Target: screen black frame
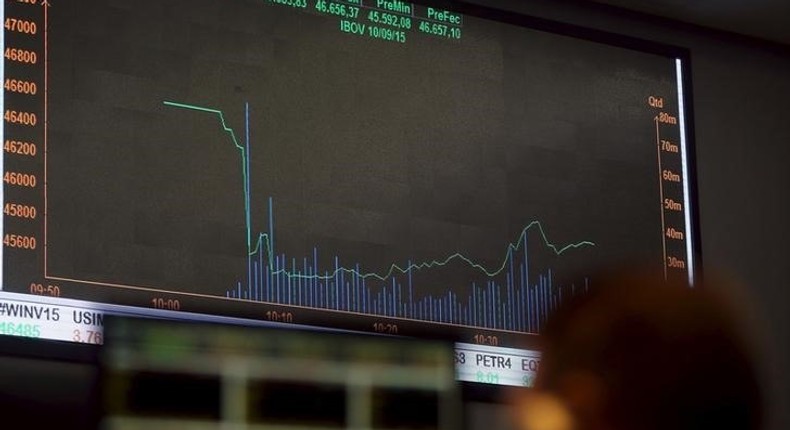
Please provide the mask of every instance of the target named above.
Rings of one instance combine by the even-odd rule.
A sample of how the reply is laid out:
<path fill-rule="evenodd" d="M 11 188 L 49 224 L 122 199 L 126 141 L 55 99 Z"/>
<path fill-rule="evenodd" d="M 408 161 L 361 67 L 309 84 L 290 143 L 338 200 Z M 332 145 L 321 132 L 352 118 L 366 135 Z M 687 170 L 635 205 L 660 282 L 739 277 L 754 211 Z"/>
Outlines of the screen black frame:
<path fill-rule="evenodd" d="M 694 259 L 694 271 L 692 275 L 696 285 L 700 283 L 702 278 L 701 242 L 695 137 L 694 124 L 691 50 L 687 48 L 622 34 L 516 12 L 462 1 L 448 0 L 412 0 L 411 3 L 445 9 L 482 19 L 518 26 L 540 31 L 637 51 L 681 60 L 681 80 L 683 89 L 686 141 L 685 139 L 688 190 L 691 207 L 690 221 L 692 230 L 690 236 L 692 253 L 689 257 Z M 0 355 L 43 360 L 55 360 L 80 363 L 98 368 L 101 346 L 62 341 L 22 338 L 10 336 L 0 336 Z M 467 382 L 461 382 L 463 401 L 470 402 L 502 403 L 508 390 L 524 388 Z"/>

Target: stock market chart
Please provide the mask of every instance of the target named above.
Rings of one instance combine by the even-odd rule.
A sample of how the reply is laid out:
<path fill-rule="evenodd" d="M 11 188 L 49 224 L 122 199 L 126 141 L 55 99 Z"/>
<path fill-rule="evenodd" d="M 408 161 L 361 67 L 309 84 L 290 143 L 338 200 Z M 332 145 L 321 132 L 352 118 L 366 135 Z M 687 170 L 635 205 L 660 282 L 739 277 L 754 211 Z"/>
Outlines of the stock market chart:
<path fill-rule="evenodd" d="M 490 19 L 483 9 L 460 5 L 450 9 L 396 0 L 84 0 L 20 0 L 4 2 L 3 112 L 2 333 L 101 344 L 102 313 L 160 313 L 191 318 L 207 316 L 404 335 L 452 338 L 471 349 L 456 354 L 457 364 L 475 363 L 469 381 L 530 384 L 520 373 L 514 383 L 487 370 L 475 350 L 514 355 L 540 331 L 550 313 L 566 299 L 595 287 L 594 273 L 601 268 L 635 262 L 651 264 L 667 278 L 690 279 L 693 272 L 691 216 L 681 65 L 678 57 L 520 26 L 517 19 Z"/>

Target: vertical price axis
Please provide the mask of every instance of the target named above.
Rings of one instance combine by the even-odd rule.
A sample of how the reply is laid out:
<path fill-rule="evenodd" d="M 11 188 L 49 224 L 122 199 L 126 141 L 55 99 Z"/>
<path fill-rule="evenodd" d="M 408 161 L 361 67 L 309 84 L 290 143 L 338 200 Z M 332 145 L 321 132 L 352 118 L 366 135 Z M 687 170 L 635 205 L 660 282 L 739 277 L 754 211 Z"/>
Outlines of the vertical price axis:
<path fill-rule="evenodd" d="M 5 263 L 4 254 L 4 246 L 0 245 L 0 291 L 3 291 L 4 281 L 4 269 Z M 0 33 L 0 50 L 5 51 L 6 41 L 6 31 L 5 28 Z M 0 4 L 0 18 L 5 23 L 6 13 L 5 2 Z M 0 151 L 0 167 L 4 173 L 5 171 L 5 151 Z M 5 81 L 5 60 L 0 63 L 0 80 Z M 4 186 L 0 186 L 0 206 L 4 206 L 5 198 Z M 5 111 L 5 92 L 0 99 L 0 111 Z M 0 129 L 0 141 L 5 141 L 5 124 Z M 0 238 L 4 235 L 5 228 L 3 220 L 0 223 Z"/>
<path fill-rule="evenodd" d="M 46 241 L 46 209 L 44 203 L 46 196 L 46 171 L 47 77 L 47 17 L 50 4 L 48 0 L 16 0 L 4 2 L 2 11 L 3 27 L 3 58 L 2 77 L 4 88 L 2 109 L 3 115 L 2 153 L 3 181 L 2 203 L 3 209 L 2 235 L 2 266 L 8 265 L 31 281 L 31 291 L 42 282 L 40 269 Z M 0 273 L 0 281 L 4 287 L 13 285 Z M 22 285 L 14 285 L 18 290 Z"/>
<path fill-rule="evenodd" d="M 44 28 L 44 105 L 43 109 L 44 113 L 44 129 L 43 133 L 44 147 L 44 166 L 43 170 L 44 182 L 44 210 L 43 231 L 44 239 L 43 262 L 43 275 L 46 280 L 48 266 L 47 262 L 48 250 L 48 197 L 47 193 L 48 187 L 48 180 L 47 176 L 48 168 L 48 130 L 49 120 L 48 116 L 49 110 L 48 101 L 49 79 L 49 48 L 48 44 L 49 26 L 49 11 L 50 5 L 49 0 L 43 0 Z"/>

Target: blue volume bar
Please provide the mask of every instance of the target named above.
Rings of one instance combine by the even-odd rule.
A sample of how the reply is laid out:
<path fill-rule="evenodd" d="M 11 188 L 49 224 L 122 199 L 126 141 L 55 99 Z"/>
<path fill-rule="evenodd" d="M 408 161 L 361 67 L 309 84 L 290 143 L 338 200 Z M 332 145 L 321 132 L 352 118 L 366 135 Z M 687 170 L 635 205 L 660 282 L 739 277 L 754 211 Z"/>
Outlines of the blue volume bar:
<path fill-rule="evenodd" d="M 448 291 L 440 295 L 433 294 L 419 297 L 419 286 L 415 286 L 415 277 L 419 272 L 439 268 L 426 268 L 409 263 L 405 272 L 392 273 L 383 280 L 364 275 L 360 263 L 355 263 L 352 270 L 341 265 L 340 256 L 332 256 L 332 270 L 321 272 L 318 249 L 314 248 L 311 256 L 301 256 L 301 269 L 295 257 L 289 258 L 284 255 L 264 255 L 264 251 L 249 255 L 252 271 L 251 284 L 245 289 L 241 282 L 225 293 L 227 297 L 263 302 L 420 320 L 459 325 L 533 333 L 541 332 L 547 317 L 563 299 L 574 296 L 577 292 L 575 286 L 556 286 L 551 268 L 535 273 L 533 280 L 528 278 L 529 260 L 525 252 L 513 252 L 508 255 L 506 269 L 486 280 L 482 289 L 475 280 L 465 286 L 466 294 Z M 589 283 L 585 278 L 585 291 Z M 527 250 L 526 242 L 521 248 Z M 271 199 L 269 210 L 273 210 Z"/>

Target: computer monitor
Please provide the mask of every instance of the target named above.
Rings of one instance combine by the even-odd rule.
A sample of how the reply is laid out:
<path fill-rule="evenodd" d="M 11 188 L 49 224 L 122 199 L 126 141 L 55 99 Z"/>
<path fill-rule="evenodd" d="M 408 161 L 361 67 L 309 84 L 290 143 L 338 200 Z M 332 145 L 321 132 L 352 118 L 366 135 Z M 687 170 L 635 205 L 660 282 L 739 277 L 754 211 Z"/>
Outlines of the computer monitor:
<path fill-rule="evenodd" d="M 81 0 L 3 2 L 3 152 L 0 330 L 1 334 L 101 345 L 104 315 L 117 314 L 262 326 L 273 324 L 454 340 L 460 381 L 529 386 L 539 365 L 538 338 L 548 315 L 564 300 L 595 287 L 597 269 L 634 262 L 651 265 L 662 278 L 693 281 L 699 265 L 686 50 L 454 1 L 346 0 Z"/>
<path fill-rule="evenodd" d="M 451 343 L 409 338 L 286 329 L 265 329 L 234 325 L 203 324 L 135 318 L 110 319 L 107 328 L 107 341 L 101 354 L 102 427 L 111 430 L 134 429 L 233 428 L 357 428 L 386 429 L 401 428 L 449 430 L 459 428 L 460 394 L 455 380 Z"/>

